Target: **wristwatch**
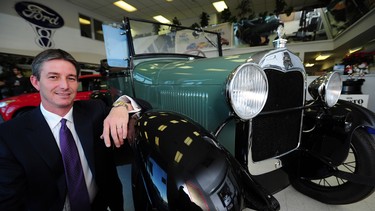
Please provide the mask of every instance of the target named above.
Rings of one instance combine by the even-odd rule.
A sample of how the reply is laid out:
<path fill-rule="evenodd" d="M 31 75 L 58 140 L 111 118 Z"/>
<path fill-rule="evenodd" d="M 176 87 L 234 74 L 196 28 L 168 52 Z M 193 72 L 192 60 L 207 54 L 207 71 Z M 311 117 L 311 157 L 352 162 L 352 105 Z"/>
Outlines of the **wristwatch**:
<path fill-rule="evenodd" d="M 128 104 L 125 102 L 121 100 L 119 100 L 115 101 L 112 105 L 114 107 L 124 106 L 127 110 L 129 109 Z"/>

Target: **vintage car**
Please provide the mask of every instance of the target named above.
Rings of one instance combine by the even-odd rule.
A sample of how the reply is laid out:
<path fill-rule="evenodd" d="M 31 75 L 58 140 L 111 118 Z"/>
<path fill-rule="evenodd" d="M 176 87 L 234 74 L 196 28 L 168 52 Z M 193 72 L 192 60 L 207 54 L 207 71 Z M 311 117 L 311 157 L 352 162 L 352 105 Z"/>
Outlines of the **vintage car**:
<path fill-rule="evenodd" d="M 36 93 L 29 93 L 11 97 L 4 99 L 0 100 L 0 122 L 7 121 L 20 115 L 36 107 L 40 104 L 40 97 L 39 93 L 35 92 Z M 106 82 L 103 77 L 99 74 L 89 74 L 85 75 L 81 75 L 79 78 L 79 86 L 77 95 L 75 100 L 87 100 L 95 98 L 102 98 L 109 102 L 111 101 L 109 91 L 108 91 Z"/>
<path fill-rule="evenodd" d="M 244 54 L 223 56 L 220 33 L 166 24 L 158 28 L 155 22 L 125 18 L 122 23 L 109 23 L 103 25 L 107 58 L 104 69 L 108 72 L 109 86 L 119 94 L 125 94 L 148 101 L 154 108 L 131 120 L 134 134 L 129 138 L 135 157 L 132 174 L 133 199 L 137 210 L 242 210 L 246 208 L 258 210 L 279 210 L 279 202 L 271 195 L 291 184 L 302 193 L 327 204 L 344 204 L 358 202 L 375 191 L 375 114 L 360 106 L 339 99 L 342 87 L 340 76 L 337 72 L 328 72 L 308 85 L 306 72 L 300 59 L 287 48 L 280 29 L 279 39 L 275 41 L 275 49 Z M 187 46 L 203 42 L 207 42 L 207 48 L 187 50 Z M 312 100 L 306 100 L 307 91 L 311 94 Z M 155 28 L 161 31 L 153 32 Z"/>

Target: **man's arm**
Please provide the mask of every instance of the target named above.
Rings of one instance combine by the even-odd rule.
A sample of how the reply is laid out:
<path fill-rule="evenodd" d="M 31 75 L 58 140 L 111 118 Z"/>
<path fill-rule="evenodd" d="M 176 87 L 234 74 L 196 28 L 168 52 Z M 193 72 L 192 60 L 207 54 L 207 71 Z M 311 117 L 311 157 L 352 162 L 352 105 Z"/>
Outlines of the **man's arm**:
<path fill-rule="evenodd" d="M 107 147 L 111 146 L 110 134 L 112 138 L 115 146 L 119 147 L 124 144 L 124 140 L 127 136 L 128 128 L 129 117 L 129 113 L 133 113 L 138 112 L 141 110 L 134 100 L 126 96 L 122 96 L 116 100 L 113 104 L 113 106 L 110 112 L 104 121 L 103 126 L 103 133 L 101 137 L 104 141 Z"/>

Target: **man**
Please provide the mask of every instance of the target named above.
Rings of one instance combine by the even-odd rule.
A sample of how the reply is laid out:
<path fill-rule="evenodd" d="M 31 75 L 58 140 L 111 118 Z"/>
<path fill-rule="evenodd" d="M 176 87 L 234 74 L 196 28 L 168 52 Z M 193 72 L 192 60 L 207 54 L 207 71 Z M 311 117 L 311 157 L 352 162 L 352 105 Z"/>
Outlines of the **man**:
<path fill-rule="evenodd" d="M 123 139 L 127 136 L 128 110 L 133 110 L 133 106 L 126 103 L 133 101 L 124 97 L 115 102 L 118 106 L 111 109 L 110 113 L 104 102 L 97 100 L 73 102 L 78 88 L 79 65 L 71 55 L 59 49 L 49 49 L 38 54 L 33 61 L 31 83 L 39 91 L 41 98 L 41 103 L 39 107 L 19 117 L 0 125 L 0 210 L 33 210 L 37 211 L 50 210 L 56 211 L 95 210 L 123 210 L 122 188 L 116 170 L 112 155 L 113 148 L 108 148 L 111 144 L 110 135 L 118 148 L 123 143 Z M 78 160 L 74 169 L 80 169 L 76 176 L 70 177 L 71 171 L 65 154 L 66 143 L 74 143 L 75 153 Z M 80 185 L 70 185 L 77 178 L 81 178 L 82 194 L 72 190 Z M 85 202 L 75 202 L 84 199 Z M 75 193 L 79 197 L 72 197 Z M 71 139 L 73 142 L 64 142 Z"/>
<path fill-rule="evenodd" d="M 19 68 L 15 66 L 15 67 L 12 68 L 13 74 L 9 81 L 9 84 L 12 90 L 12 95 L 15 96 L 25 93 L 29 90 L 29 82 L 27 78 L 25 77 L 24 76 L 22 72 Z"/>

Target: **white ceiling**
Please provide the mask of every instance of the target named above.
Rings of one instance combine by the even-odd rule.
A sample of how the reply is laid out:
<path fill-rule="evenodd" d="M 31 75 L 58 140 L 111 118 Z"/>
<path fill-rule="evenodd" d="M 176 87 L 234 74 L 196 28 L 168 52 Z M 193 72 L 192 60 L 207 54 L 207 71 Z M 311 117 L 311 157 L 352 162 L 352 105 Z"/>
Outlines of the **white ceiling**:
<path fill-rule="evenodd" d="M 183 20 L 194 18 L 199 18 L 203 11 L 209 14 L 217 13 L 212 3 L 220 0 L 175 0 L 168 2 L 165 0 L 126 0 L 126 2 L 137 8 L 137 11 L 129 13 L 119 8 L 112 3 L 118 0 L 65 0 L 71 3 L 113 20 L 120 21 L 125 16 L 132 18 L 138 18 L 152 20 L 152 17 L 158 15 L 162 15 L 171 21 L 176 16 L 182 23 L 182 25 L 186 25 Z M 248 0 L 251 2 L 253 11 L 257 14 L 267 11 L 272 13 L 275 9 L 276 4 L 276 0 Z M 305 7 L 322 4 L 323 0 L 285 0 L 288 7 L 291 6 L 295 9 L 298 10 Z M 237 14 L 240 11 L 237 8 L 241 1 L 242 0 L 226 0 L 226 4 L 233 15 Z"/>
<path fill-rule="evenodd" d="M 193 23 L 200 21 L 199 17 L 204 11 L 208 14 L 212 14 L 216 13 L 212 3 L 220 0 L 173 0 L 172 2 L 168 2 L 165 0 L 124 0 L 138 9 L 137 11 L 130 13 L 123 10 L 112 4 L 118 0 L 64 0 L 115 21 L 119 21 L 123 20 L 123 17 L 137 18 L 149 20 L 153 20 L 152 16 L 162 15 L 171 21 L 176 16 L 183 26 L 189 26 Z M 375 29 L 373 22 L 369 24 L 367 32 L 361 34 L 353 35 L 350 41 L 331 52 L 324 52 L 334 54 L 331 59 L 341 59 L 345 53 L 350 48 L 358 46 L 370 46 L 369 43 L 371 43 L 371 49 L 366 49 L 372 51 L 374 47 Z M 296 11 L 311 7 L 318 8 L 326 6 L 330 0 L 285 0 L 287 7 L 292 7 Z M 271 13 L 275 10 L 276 4 L 276 0 L 248 0 L 251 2 L 253 11 L 257 15 L 266 11 Z M 225 0 L 232 14 L 233 15 L 237 15 L 239 11 L 237 8 L 242 0 Z M 313 60 L 318 52 L 313 52 L 305 54 L 305 61 Z M 196 19 L 192 23 L 191 19 Z"/>

